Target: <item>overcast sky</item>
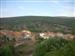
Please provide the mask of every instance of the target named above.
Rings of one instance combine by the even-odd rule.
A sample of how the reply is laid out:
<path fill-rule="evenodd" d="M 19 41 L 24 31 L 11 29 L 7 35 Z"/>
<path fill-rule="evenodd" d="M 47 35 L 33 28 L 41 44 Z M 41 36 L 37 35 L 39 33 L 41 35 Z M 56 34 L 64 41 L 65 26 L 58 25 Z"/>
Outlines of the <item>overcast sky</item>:
<path fill-rule="evenodd" d="M 75 17 L 75 10 L 74 12 L 75 8 L 75 0 L 0 0 L 0 17 L 8 17 L 21 16 L 66 16 L 71 17 L 71 16 Z"/>

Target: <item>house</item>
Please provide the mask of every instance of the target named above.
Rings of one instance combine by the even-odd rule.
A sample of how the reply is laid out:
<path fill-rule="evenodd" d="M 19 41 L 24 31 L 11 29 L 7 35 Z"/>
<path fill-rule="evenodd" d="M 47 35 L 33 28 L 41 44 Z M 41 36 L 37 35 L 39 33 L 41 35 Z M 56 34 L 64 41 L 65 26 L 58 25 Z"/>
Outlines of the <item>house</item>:
<path fill-rule="evenodd" d="M 53 37 L 51 38 L 55 37 L 55 33 L 53 32 L 48 32 L 46 33 L 50 36 L 48 37 Z"/>
<path fill-rule="evenodd" d="M 60 32 L 57 32 L 56 35 L 58 37 L 62 37 L 63 39 L 64 35 L 64 34 Z"/>
<path fill-rule="evenodd" d="M 26 30 L 22 30 L 21 33 L 22 33 L 22 37 L 25 39 L 30 39 L 32 34 L 30 31 Z"/>
<path fill-rule="evenodd" d="M 43 32 L 45 33 L 40 33 L 39 35 L 41 38 L 48 39 L 51 37 L 55 37 L 55 33 L 51 32 Z"/>
<path fill-rule="evenodd" d="M 46 34 L 48 33 L 39 33 L 39 35 L 41 38 L 48 39 L 49 37 L 50 36 Z"/>
<path fill-rule="evenodd" d="M 73 40 L 75 37 L 74 35 L 70 34 L 65 34 L 64 37 L 64 39 L 69 40 Z"/>

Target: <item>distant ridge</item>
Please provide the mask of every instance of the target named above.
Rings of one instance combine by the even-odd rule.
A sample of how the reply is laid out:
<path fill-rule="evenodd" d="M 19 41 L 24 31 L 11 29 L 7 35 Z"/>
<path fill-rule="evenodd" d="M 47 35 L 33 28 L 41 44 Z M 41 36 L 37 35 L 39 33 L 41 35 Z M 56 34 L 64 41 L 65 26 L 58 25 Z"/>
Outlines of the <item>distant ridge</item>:
<path fill-rule="evenodd" d="M 64 18 L 65 17 L 69 17 L 67 16 L 15 16 L 11 17 L 0 17 L 1 18 L 9 18 L 20 17 L 60 17 Z M 74 18 L 75 18 L 75 17 L 71 17 Z M 70 16 L 69 18 L 71 18 Z"/>

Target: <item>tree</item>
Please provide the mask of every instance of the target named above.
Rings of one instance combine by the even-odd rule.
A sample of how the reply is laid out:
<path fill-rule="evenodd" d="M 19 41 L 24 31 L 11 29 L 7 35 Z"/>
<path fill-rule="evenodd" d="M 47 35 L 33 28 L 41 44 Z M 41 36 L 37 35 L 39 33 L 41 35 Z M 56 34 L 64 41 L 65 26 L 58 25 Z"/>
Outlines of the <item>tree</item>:
<path fill-rule="evenodd" d="M 14 56 L 14 46 L 11 41 L 10 41 L 8 37 L 4 36 L 1 36 L 0 39 L 0 46 L 1 44 L 0 49 L 0 56 Z"/>
<path fill-rule="evenodd" d="M 68 42 L 67 40 L 59 38 L 51 38 L 49 39 L 44 41 L 36 45 L 33 55 L 34 56 L 44 56 L 46 53 L 54 51 L 59 49 L 65 46 Z"/>

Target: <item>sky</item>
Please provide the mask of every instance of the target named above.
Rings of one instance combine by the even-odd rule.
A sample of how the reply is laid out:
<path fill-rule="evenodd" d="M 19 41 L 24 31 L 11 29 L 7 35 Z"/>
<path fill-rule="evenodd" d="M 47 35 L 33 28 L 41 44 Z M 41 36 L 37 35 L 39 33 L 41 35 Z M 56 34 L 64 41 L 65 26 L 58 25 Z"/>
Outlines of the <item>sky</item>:
<path fill-rule="evenodd" d="M 0 17 L 9 17 L 22 16 L 64 16 L 71 17 L 75 17 L 75 0 L 0 0 Z"/>

